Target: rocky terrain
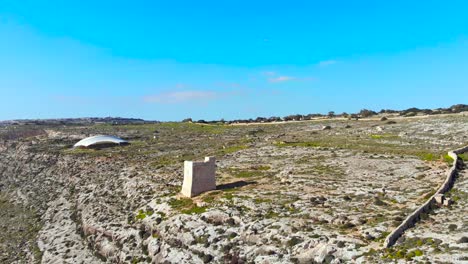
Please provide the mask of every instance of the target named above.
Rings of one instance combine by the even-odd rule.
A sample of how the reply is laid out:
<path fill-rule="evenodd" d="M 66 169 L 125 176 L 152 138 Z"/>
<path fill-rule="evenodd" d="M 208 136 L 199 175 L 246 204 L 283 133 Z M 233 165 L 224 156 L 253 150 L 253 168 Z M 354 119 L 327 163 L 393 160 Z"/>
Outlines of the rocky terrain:
<path fill-rule="evenodd" d="M 455 202 L 452 206 L 438 208 L 405 234 L 392 249 L 382 249 L 383 238 L 414 209 L 430 197 L 444 180 L 450 161 L 445 155 L 447 151 L 468 144 L 468 116 L 467 112 L 457 114 L 417 117 L 391 116 L 352 120 L 338 118 L 245 125 L 176 123 L 128 124 L 17 124 L 0 127 L 0 222 L 4 231 L 0 235 L 0 263 L 296 263 L 372 263 L 403 262 L 462 263 L 468 261 L 467 249 L 467 173 L 463 170 L 450 194 Z M 205 193 L 193 199 L 184 198 L 179 193 L 183 180 L 183 160 L 201 160 L 206 156 L 215 156 L 217 160 L 217 190 Z M 127 146 L 101 149 L 71 149 L 72 145 L 82 138 L 98 134 L 111 134 L 127 139 L 131 144 Z"/>

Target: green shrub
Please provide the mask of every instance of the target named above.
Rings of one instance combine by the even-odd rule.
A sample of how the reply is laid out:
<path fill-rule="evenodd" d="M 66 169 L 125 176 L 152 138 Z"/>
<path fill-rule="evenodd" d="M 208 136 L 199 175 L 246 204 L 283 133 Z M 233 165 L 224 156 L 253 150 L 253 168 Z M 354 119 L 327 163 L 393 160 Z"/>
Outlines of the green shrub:
<path fill-rule="evenodd" d="M 400 258 L 398 259 L 404 258 L 406 257 L 406 253 L 407 253 L 405 249 L 401 249 L 403 250 L 398 250 L 395 254 L 395 256 L 394 254 L 395 258 Z"/>
<path fill-rule="evenodd" d="M 458 154 L 458 157 L 464 161 L 468 161 L 468 153 L 464 153 L 462 154 Z"/>
<path fill-rule="evenodd" d="M 142 210 L 139 210 L 139 212 L 135 217 L 136 219 L 141 220 L 142 220 L 147 217 L 146 213 Z"/>
<path fill-rule="evenodd" d="M 443 157 L 444 161 L 450 165 L 452 165 L 454 161 L 454 159 L 447 154 L 446 153 Z"/>

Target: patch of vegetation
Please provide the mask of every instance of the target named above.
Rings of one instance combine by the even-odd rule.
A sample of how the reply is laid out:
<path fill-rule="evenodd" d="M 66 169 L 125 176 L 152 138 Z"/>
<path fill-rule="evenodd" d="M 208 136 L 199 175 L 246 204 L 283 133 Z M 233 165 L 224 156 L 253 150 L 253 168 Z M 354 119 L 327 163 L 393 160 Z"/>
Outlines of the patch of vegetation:
<path fill-rule="evenodd" d="M 282 142 L 278 142 L 274 143 L 275 146 L 280 147 L 320 147 L 321 145 L 317 142 L 286 142 L 280 141 Z"/>
<path fill-rule="evenodd" d="M 234 177 L 239 178 L 247 178 L 261 176 L 264 174 L 260 173 L 259 173 L 255 171 L 245 170 L 236 170 L 234 173 Z"/>
<path fill-rule="evenodd" d="M 215 201 L 217 197 L 221 192 L 222 191 L 212 191 L 214 192 L 210 192 L 204 196 L 202 198 L 203 201 L 210 204 L 214 202 L 215 202 Z"/>
<path fill-rule="evenodd" d="M 452 201 L 456 202 L 460 200 L 467 200 L 468 198 L 468 192 L 465 192 L 457 188 L 452 188 L 450 191 L 445 194 L 446 197 L 452 199 Z"/>
<path fill-rule="evenodd" d="M 433 190 L 424 195 L 423 199 L 426 200 L 433 196 L 436 192 L 436 190 Z"/>
<path fill-rule="evenodd" d="M 342 168 L 338 167 L 339 166 L 334 166 L 323 164 L 317 164 L 312 167 L 312 170 L 317 173 L 325 175 L 325 174 L 337 176 L 341 176 L 345 175 L 345 173 Z"/>
<path fill-rule="evenodd" d="M 180 209 L 189 207 L 193 205 L 193 201 L 189 198 L 184 198 L 176 199 L 174 198 L 168 201 L 169 205 L 174 209 Z"/>
<path fill-rule="evenodd" d="M 36 242 L 38 233 L 41 229 L 41 224 L 39 216 L 35 211 L 16 203 L 10 202 L 9 197 L 0 192 L 0 222 L 3 226 L 9 228 L 2 228 L 2 232 L 0 236 L 0 263 L 32 263 L 31 257 L 26 254 L 28 251 L 33 253 L 35 263 L 41 263 L 42 254 Z"/>
<path fill-rule="evenodd" d="M 134 217 L 138 220 L 142 220 L 147 217 L 147 215 L 143 210 L 139 210 L 138 214 Z"/>
<path fill-rule="evenodd" d="M 401 249 L 390 248 L 385 250 L 386 254 L 385 253 L 384 258 L 391 259 L 395 259 L 393 260 L 400 259 L 404 259 L 408 261 L 412 260 L 414 257 L 418 257 L 423 255 L 423 253 L 422 251 L 418 249 L 410 251 L 409 252 L 406 248 Z"/>
<path fill-rule="evenodd" d="M 266 167 L 253 167 L 249 169 L 245 169 L 233 168 L 228 169 L 229 174 L 236 178 L 248 178 L 263 177 L 268 175 L 270 173 L 267 173 Z"/>
<path fill-rule="evenodd" d="M 295 163 L 300 164 L 308 164 L 312 161 L 323 161 L 327 159 L 328 158 L 322 155 L 317 156 L 311 155 L 308 156 L 302 157 L 296 160 L 295 159 Z"/>
<path fill-rule="evenodd" d="M 236 236 L 237 238 L 237 234 L 235 232 L 231 232 L 228 236 L 229 240 L 231 240 L 235 238 Z"/>
<path fill-rule="evenodd" d="M 376 249 L 371 248 L 369 251 L 364 253 L 363 256 L 373 256 L 377 255 L 379 251 L 375 250 Z"/>
<path fill-rule="evenodd" d="M 463 154 L 458 154 L 458 157 L 464 161 L 468 161 L 468 153 L 461 153 Z"/>
<path fill-rule="evenodd" d="M 386 231 L 384 232 L 382 232 L 379 236 L 375 238 L 375 241 L 379 242 L 383 242 L 385 239 L 390 233 L 391 232 Z"/>
<path fill-rule="evenodd" d="M 421 159 L 425 161 L 434 161 L 438 159 L 437 157 L 438 156 L 433 153 L 419 153 L 417 156 Z"/>
<path fill-rule="evenodd" d="M 421 160 L 426 161 L 444 161 L 450 165 L 453 163 L 453 158 L 452 158 L 446 154 L 439 153 L 425 152 L 420 152 L 416 154 Z"/>
<path fill-rule="evenodd" d="M 448 165 L 452 165 L 454 161 L 454 159 L 447 154 L 446 153 L 443 157 L 443 159 Z"/>
<path fill-rule="evenodd" d="M 188 214 L 201 214 L 205 212 L 207 208 L 203 206 L 204 207 L 199 207 L 196 205 L 193 206 L 187 209 L 181 210 L 181 213 Z"/>
<path fill-rule="evenodd" d="M 163 212 L 158 211 L 157 214 L 159 214 L 159 216 L 160 216 L 162 220 L 166 219 L 166 214 Z"/>
<path fill-rule="evenodd" d="M 270 168 L 272 167 L 265 165 L 261 165 L 254 168 L 257 170 L 264 171 L 272 169 Z"/>
<path fill-rule="evenodd" d="M 242 150 L 246 149 L 249 147 L 246 145 L 233 145 L 235 146 L 231 146 L 223 148 L 220 152 L 220 154 L 228 154 L 236 152 Z"/>
<path fill-rule="evenodd" d="M 390 134 L 373 134 L 369 136 L 373 139 L 398 139 L 399 137 L 398 135 Z"/>
<path fill-rule="evenodd" d="M 175 163 L 174 159 L 168 156 L 159 156 L 161 157 L 157 157 L 156 160 L 151 162 L 150 165 L 150 166 L 156 168 L 154 169 L 158 169 Z"/>
<path fill-rule="evenodd" d="M 224 198 L 230 201 L 233 200 L 234 196 L 232 193 L 228 193 L 224 194 L 223 198 Z"/>
<path fill-rule="evenodd" d="M 186 198 L 176 199 L 174 198 L 168 201 L 169 204 L 172 208 L 181 212 L 181 213 L 188 214 L 200 214 L 205 212 L 207 208 L 205 207 L 200 207 L 193 203 L 193 202 L 190 198 Z"/>
<path fill-rule="evenodd" d="M 63 154 L 83 156 L 85 155 L 92 156 L 102 156 L 106 154 L 107 153 L 103 150 L 88 148 L 74 148 L 70 149 L 66 149 L 62 151 Z"/>
<path fill-rule="evenodd" d="M 271 199 L 257 198 L 256 198 L 252 201 L 256 204 L 265 203 L 271 203 L 272 201 Z"/>
<path fill-rule="evenodd" d="M 375 154 L 396 155 L 404 156 L 405 155 L 416 156 L 430 160 L 439 158 L 441 153 L 436 155 L 427 149 L 427 144 L 424 142 L 419 142 L 416 140 L 408 141 L 408 139 L 402 138 L 398 138 L 402 144 L 397 144 L 396 144 L 387 140 L 376 140 L 372 138 L 365 138 L 360 136 L 352 137 L 348 135 L 336 134 L 319 134 L 314 134 L 314 140 L 311 141 L 304 137 L 293 142 L 284 141 L 274 142 L 273 145 L 280 147 L 302 147 L 325 148 L 332 148 L 356 150 Z M 431 153 L 434 158 L 430 157 L 428 158 L 424 155 L 428 153 Z M 405 145 L 401 145 L 404 143 L 408 143 L 411 147 Z"/>
<path fill-rule="evenodd" d="M 423 238 L 413 237 L 411 238 L 406 238 L 400 245 L 385 249 L 383 257 L 389 259 L 403 259 L 410 260 L 414 258 L 414 257 L 418 257 L 424 255 L 423 251 L 422 251 L 417 247 L 428 246 L 434 249 L 434 252 L 440 252 L 439 246 L 441 245 L 442 241 L 438 239 L 428 238 Z"/>

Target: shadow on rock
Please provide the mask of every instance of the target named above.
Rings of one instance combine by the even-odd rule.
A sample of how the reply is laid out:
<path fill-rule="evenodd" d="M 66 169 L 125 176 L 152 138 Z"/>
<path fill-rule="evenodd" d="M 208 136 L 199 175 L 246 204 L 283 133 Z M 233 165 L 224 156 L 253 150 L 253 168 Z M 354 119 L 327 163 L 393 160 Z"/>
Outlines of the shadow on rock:
<path fill-rule="evenodd" d="M 258 183 L 254 181 L 238 181 L 234 182 L 225 184 L 217 185 L 216 189 L 219 190 L 224 190 L 228 189 L 237 188 L 253 184 L 254 184 Z"/>

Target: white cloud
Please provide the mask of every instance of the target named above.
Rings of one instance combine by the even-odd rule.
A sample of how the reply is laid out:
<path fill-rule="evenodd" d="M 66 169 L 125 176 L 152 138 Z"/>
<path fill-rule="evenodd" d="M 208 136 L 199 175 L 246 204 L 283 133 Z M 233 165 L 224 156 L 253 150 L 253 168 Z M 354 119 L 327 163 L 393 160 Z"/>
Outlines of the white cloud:
<path fill-rule="evenodd" d="M 323 67 L 326 66 L 332 65 L 338 63 L 338 61 L 334 60 L 327 60 L 319 62 L 319 66 Z"/>
<path fill-rule="evenodd" d="M 276 72 L 272 71 L 265 71 L 267 72 L 262 72 L 262 74 L 268 77 L 268 82 L 273 83 L 285 82 L 292 81 L 312 81 L 317 79 L 313 77 L 296 77 L 292 76 L 280 75 Z"/>
<path fill-rule="evenodd" d="M 278 76 L 280 77 L 272 78 L 268 79 L 269 82 L 282 82 L 291 81 L 296 79 L 295 77 L 287 76 Z"/>

